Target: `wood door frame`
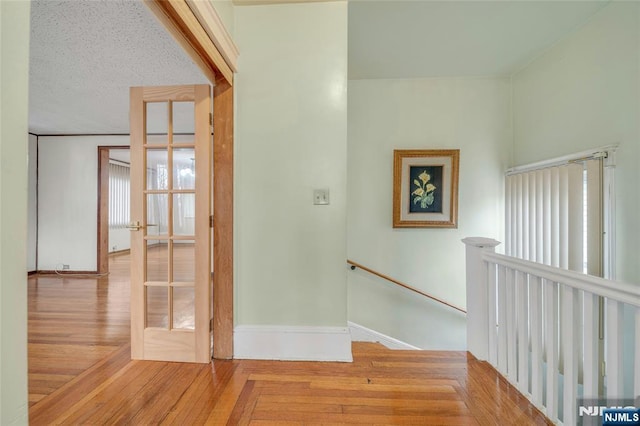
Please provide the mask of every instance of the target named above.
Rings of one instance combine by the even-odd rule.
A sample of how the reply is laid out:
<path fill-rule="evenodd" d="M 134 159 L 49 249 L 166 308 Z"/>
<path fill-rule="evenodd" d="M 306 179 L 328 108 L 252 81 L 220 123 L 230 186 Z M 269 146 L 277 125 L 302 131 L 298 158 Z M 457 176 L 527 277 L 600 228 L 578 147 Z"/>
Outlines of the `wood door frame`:
<path fill-rule="evenodd" d="M 213 195 L 214 204 L 213 243 L 214 258 L 213 301 L 214 306 L 213 315 L 214 341 L 213 356 L 217 359 L 233 359 L 234 255 L 234 227 L 233 223 L 234 207 L 234 138 L 233 122 L 234 100 L 233 81 L 237 51 L 233 51 L 234 45 L 216 40 L 215 27 L 226 34 L 221 19 L 216 21 L 211 17 L 216 14 L 215 9 L 204 11 L 196 6 L 197 16 L 193 11 L 190 0 L 143 0 L 149 8 L 214 86 L 213 105 L 214 140 L 213 145 L 214 156 L 213 163 L 214 184 Z"/>
<path fill-rule="evenodd" d="M 130 145 L 108 145 L 104 146 L 98 146 L 98 176 L 97 201 L 97 274 L 104 274 L 109 272 L 108 259 L 109 252 L 108 245 L 109 230 L 108 227 L 108 222 L 109 178 L 109 153 L 111 149 L 130 149 Z"/>

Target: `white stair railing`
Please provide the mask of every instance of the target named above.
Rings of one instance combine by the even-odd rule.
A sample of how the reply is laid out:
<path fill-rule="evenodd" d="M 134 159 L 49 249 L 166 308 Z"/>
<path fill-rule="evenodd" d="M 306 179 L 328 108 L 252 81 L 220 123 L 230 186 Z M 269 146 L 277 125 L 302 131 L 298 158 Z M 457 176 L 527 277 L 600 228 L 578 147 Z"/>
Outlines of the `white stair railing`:
<path fill-rule="evenodd" d="M 467 292 L 467 348 L 476 358 L 487 361 L 493 366 L 552 421 L 566 425 L 591 424 L 594 418 L 581 418 L 593 414 L 588 408 L 578 409 L 581 399 L 606 401 L 611 404 L 637 399 L 640 394 L 640 286 L 608 280 L 494 253 L 499 241 L 483 238 L 466 238 Z M 601 297 L 604 302 L 605 322 L 603 331 L 599 326 L 599 306 Z M 600 383 L 600 368 L 606 365 L 604 381 Z M 604 360 L 599 349 L 600 339 L 604 340 Z M 559 341 L 565 346 L 560 360 Z"/>

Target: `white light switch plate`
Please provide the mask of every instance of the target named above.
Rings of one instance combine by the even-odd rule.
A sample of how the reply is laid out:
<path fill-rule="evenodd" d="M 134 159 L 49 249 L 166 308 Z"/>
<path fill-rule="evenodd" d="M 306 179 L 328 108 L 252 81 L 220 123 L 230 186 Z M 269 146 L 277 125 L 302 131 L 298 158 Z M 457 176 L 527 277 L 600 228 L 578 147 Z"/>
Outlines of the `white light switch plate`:
<path fill-rule="evenodd" d="M 313 194 L 314 200 L 314 205 L 328 205 L 330 204 L 329 199 L 329 189 L 315 189 Z"/>

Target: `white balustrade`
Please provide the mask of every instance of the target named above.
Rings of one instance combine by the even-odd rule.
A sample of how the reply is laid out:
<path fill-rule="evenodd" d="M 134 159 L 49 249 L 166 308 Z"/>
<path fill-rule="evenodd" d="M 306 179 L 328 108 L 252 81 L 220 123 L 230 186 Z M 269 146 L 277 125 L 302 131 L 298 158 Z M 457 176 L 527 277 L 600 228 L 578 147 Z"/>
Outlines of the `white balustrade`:
<path fill-rule="evenodd" d="M 467 334 L 468 350 L 479 359 L 486 360 L 538 407 L 554 422 L 569 425 L 577 424 L 578 419 L 577 398 L 618 398 L 633 399 L 640 396 L 640 286 L 608 280 L 495 253 L 495 248 L 500 242 L 485 238 L 466 238 L 467 290 Z M 605 310 L 604 327 L 600 323 L 602 306 Z M 626 311 L 632 312 L 632 321 L 625 322 Z M 526 206 L 533 215 L 536 209 Z M 601 376 L 605 364 L 605 376 Z M 630 343 L 623 339 L 634 339 Z"/>

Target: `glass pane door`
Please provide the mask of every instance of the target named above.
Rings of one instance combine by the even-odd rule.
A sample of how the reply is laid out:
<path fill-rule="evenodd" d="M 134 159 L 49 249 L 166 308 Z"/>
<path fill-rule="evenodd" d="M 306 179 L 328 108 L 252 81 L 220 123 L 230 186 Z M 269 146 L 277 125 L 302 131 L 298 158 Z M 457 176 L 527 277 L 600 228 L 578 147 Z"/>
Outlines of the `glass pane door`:
<path fill-rule="evenodd" d="M 135 187 L 132 179 L 132 219 L 143 218 L 129 226 L 132 230 L 132 358 L 137 359 L 208 362 L 210 358 L 210 230 L 209 226 L 210 204 L 210 144 L 211 136 L 209 124 L 210 86 L 177 86 L 159 88 L 132 88 L 132 172 L 137 175 Z M 142 92 L 133 98 L 137 89 Z"/>

